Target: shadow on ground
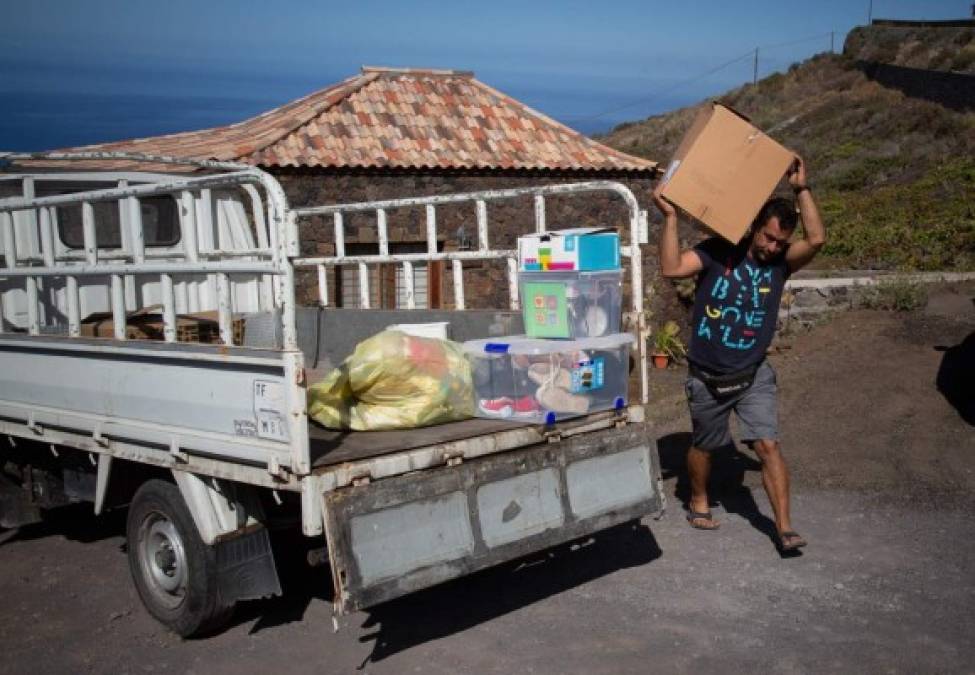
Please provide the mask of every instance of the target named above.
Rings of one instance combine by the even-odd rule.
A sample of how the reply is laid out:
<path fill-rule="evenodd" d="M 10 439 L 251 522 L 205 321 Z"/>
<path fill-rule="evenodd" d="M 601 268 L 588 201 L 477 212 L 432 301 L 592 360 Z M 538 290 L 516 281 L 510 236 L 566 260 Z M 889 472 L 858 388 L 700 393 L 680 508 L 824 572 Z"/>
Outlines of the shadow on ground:
<path fill-rule="evenodd" d="M 377 662 L 417 645 L 452 635 L 619 570 L 646 564 L 660 557 L 662 552 L 650 530 L 636 521 L 608 529 L 581 542 L 553 548 L 515 563 L 506 564 L 400 598 L 371 609 L 362 627 L 376 630 L 361 637 L 360 642 L 373 642 L 373 650 L 360 669 L 372 662 Z"/>
<path fill-rule="evenodd" d="M 936 379 L 937 389 L 969 425 L 975 426 L 975 331 L 958 344 L 950 347 L 934 347 L 944 353 Z"/>
<path fill-rule="evenodd" d="M 661 551 L 650 530 L 636 521 L 611 528 L 579 542 L 556 547 L 521 560 L 505 564 L 396 599 L 370 609 L 362 628 L 368 631 L 359 642 L 373 642 L 373 650 L 362 665 L 380 661 L 417 645 L 452 635 L 624 568 L 646 564 L 660 557 Z M 331 602 L 333 598 L 331 577 L 327 568 L 310 568 L 302 561 L 308 545 L 299 540 L 299 535 L 277 534 L 274 540 L 276 557 L 284 595 L 274 599 L 240 603 L 234 615 L 231 626 L 252 623 L 249 634 L 302 620 L 312 600 Z"/>
<path fill-rule="evenodd" d="M 777 544 L 777 535 L 774 521 L 761 512 L 750 488 L 744 484 L 746 472 L 761 472 L 761 462 L 742 452 L 735 444 L 714 451 L 708 493 L 711 507 L 719 505 L 728 513 L 737 515 L 745 519 L 757 530 L 769 537 L 773 544 Z M 686 455 L 691 443 L 691 433 L 679 432 L 661 436 L 657 442 L 663 480 L 675 479 L 674 496 L 687 511 L 690 497 L 690 490 L 686 466 Z M 789 557 L 798 553 L 792 552 Z"/>
<path fill-rule="evenodd" d="M 77 503 L 45 511 L 41 523 L 24 526 L 17 532 L 16 539 L 25 541 L 41 539 L 52 536 L 62 536 L 68 540 L 83 543 L 91 543 L 114 537 L 125 537 L 126 509 L 108 511 L 99 516 L 93 516 L 91 503 Z M 120 549 L 124 551 L 124 544 Z"/>
<path fill-rule="evenodd" d="M 375 643 L 367 662 L 381 660 L 414 646 L 454 634 L 622 569 L 646 564 L 660 557 L 661 551 L 650 530 L 636 521 L 608 529 L 584 540 L 556 547 L 521 560 L 509 563 L 394 600 L 369 610 L 363 628 L 371 631 L 359 640 Z M 296 532 L 273 532 L 272 540 L 283 591 L 282 597 L 239 603 L 229 627 L 252 624 L 248 632 L 254 634 L 269 628 L 302 621 L 312 601 L 332 602 L 332 581 L 327 567 L 310 568 L 306 562 L 307 551 L 322 542 L 306 539 Z M 86 543 L 125 536 L 126 509 L 119 509 L 96 518 L 92 517 L 90 505 L 80 504 L 49 511 L 42 523 L 25 527 L 14 533 L 17 539 L 32 540 L 55 536 Z M 119 554 L 125 556 L 125 542 L 119 546 Z"/>
<path fill-rule="evenodd" d="M 521 560 L 505 564 L 396 599 L 367 610 L 368 615 L 361 627 L 368 632 L 359 639 L 361 643 L 373 642 L 373 650 L 361 666 L 380 661 L 412 647 L 452 635 L 619 570 L 646 564 L 660 557 L 662 553 L 650 530 L 636 521 L 611 528 L 584 540 L 553 548 Z M 252 623 L 250 635 L 273 627 L 301 621 L 313 599 L 331 603 L 333 598 L 331 577 L 327 568 L 313 569 L 302 563 L 301 542 L 289 535 L 277 535 L 274 542 L 277 562 L 284 592 L 283 597 L 242 603 L 237 607 L 231 626 Z"/>
<path fill-rule="evenodd" d="M 235 626 L 253 622 L 248 632 L 252 635 L 266 629 L 302 621 L 309 606 L 314 599 L 329 603 L 333 600 L 332 580 L 327 566 L 312 567 L 307 562 L 307 555 L 310 550 L 324 546 L 322 539 L 308 539 L 295 529 L 272 532 L 272 544 L 276 566 L 282 587 L 282 596 L 261 600 L 239 602 L 230 625 Z"/>

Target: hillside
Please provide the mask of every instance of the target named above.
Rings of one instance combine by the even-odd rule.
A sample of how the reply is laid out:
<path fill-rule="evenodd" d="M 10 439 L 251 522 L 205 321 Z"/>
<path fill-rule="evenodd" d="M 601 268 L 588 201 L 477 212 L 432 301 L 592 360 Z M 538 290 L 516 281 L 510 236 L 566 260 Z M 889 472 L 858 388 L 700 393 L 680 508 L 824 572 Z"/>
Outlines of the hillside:
<path fill-rule="evenodd" d="M 905 26 L 884 26 L 880 27 L 857 27 L 849 33 L 844 44 L 844 54 L 852 59 L 889 64 L 914 68 L 975 74 L 975 29 L 968 27 L 949 27 L 933 28 Z"/>
<path fill-rule="evenodd" d="M 860 28 L 851 33 L 843 55 L 822 54 L 757 82 L 728 92 L 719 99 L 745 114 L 779 141 L 801 154 L 807 161 L 830 234 L 821 265 L 884 269 L 975 269 L 975 111 L 956 112 L 934 102 L 910 97 L 869 80 L 855 62 L 880 58 L 909 67 L 949 67 L 957 71 L 970 71 L 974 62 L 969 56 L 975 48 L 975 29 L 952 29 L 950 41 L 930 30 L 912 30 L 908 41 L 898 28 L 900 43 L 884 30 Z M 600 141 L 624 151 L 666 163 L 700 106 L 696 106 L 617 127 Z"/>

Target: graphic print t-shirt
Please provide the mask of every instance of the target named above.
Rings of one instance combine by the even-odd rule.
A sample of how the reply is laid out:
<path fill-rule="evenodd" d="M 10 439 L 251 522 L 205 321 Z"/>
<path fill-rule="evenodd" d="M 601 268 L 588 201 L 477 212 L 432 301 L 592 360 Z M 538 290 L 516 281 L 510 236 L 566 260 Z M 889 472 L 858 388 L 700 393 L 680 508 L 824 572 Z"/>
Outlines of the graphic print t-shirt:
<path fill-rule="evenodd" d="M 693 363 L 707 370 L 720 373 L 730 373 L 743 370 L 762 361 L 774 334 L 780 300 L 789 271 L 783 254 L 770 264 L 762 264 L 748 257 L 748 241 L 736 246 L 714 237 L 694 247 L 704 267 L 699 275 L 694 307 L 689 357 Z"/>

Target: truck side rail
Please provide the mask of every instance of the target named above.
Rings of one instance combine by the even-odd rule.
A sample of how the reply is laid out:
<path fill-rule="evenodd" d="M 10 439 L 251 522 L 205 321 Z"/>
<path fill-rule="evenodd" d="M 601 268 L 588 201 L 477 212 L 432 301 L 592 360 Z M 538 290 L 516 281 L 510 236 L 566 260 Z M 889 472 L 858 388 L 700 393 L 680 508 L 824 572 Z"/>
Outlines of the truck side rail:
<path fill-rule="evenodd" d="M 642 403 L 649 401 L 647 346 L 648 331 L 643 304 L 643 276 L 640 246 L 640 232 L 643 218 L 636 198 L 626 186 L 614 181 L 591 181 L 575 183 L 482 191 L 431 196 L 296 208 L 291 211 L 295 218 L 332 215 L 334 222 L 335 256 L 298 257 L 293 261 L 296 268 L 313 268 L 317 270 L 318 295 L 321 306 L 329 305 L 328 270 L 350 265 L 358 269 L 359 303 L 362 308 L 370 308 L 369 265 L 394 264 L 401 266 L 403 276 L 407 309 L 416 309 L 414 264 L 445 260 L 451 262 L 455 309 L 462 310 L 466 306 L 463 267 L 464 261 L 506 260 L 509 304 L 512 311 L 520 308 L 517 278 L 517 252 L 509 249 L 491 249 L 489 238 L 488 203 L 533 196 L 535 232 L 546 232 L 546 196 L 584 196 L 596 193 L 607 193 L 621 200 L 628 212 L 628 243 L 622 247 L 623 258 L 628 260 L 631 285 L 630 311 L 624 313 L 626 328 L 636 334 L 638 342 Z M 474 206 L 477 228 L 476 250 L 440 252 L 437 245 L 437 205 L 468 204 Z M 426 251 L 418 253 L 390 254 L 387 223 L 388 211 L 421 206 L 425 208 L 425 229 Z M 345 214 L 374 212 L 379 253 L 374 255 L 346 255 Z"/>
<path fill-rule="evenodd" d="M 0 160 L 28 163 L 0 176 L 0 182 L 12 183 L 20 195 L 0 199 L 0 281 L 16 292 L 18 324 L 0 323 L 0 433 L 75 447 L 105 456 L 125 458 L 196 473 L 297 490 L 296 477 L 310 471 L 302 360 L 296 336 L 293 256 L 297 253 L 297 236 L 282 187 L 270 174 L 246 165 L 124 153 L 0 153 Z M 218 345 L 178 343 L 177 304 L 173 279 L 216 283 L 215 303 L 219 328 Z M 34 187 L 59 175 L 31 172 L 30 161 L 123 161 L 146 165 L 166 164 L 214 171 L 196 176 L 71 170 L 70 175 L 82 190 L 38 197 Z M 241 279 L 260 279 L 257 309 L 270 312 L 280 324 L 283 349 L 256 349 L 234 345 L 234 284 Z M 149 250 L 140 200 L 168 195 L 177 201 L 179 241 L 163 253 Z M 131 339 L 127 333 L 128 313 L 149 301 L 141 293 L 134 307 L 127 289 L 151 280 L 161 300 L 162 341 Z M 251 206 L 256 245 L 243 247 L 228 239 L 213 207 L 218 195 L 230 193 Z M 79 285 L 103 287 L 110 302 L 111 340 L 82 336 Z M 83 248 L 67 251 L 60 238 L 58 207 L 79 207 Z M 120 242 L 100 244 L 94 204 L 106 204 L 101 213 L 117 212 Z M 197 237 L 199 232 L 214 231 L 213 242 Z M 0 291 L 0 318 L 4 317 L 3 296 Z M 59 301 L 52 307 L 49 296 L 56 293 Z"/>
<path fill-rule="evenodd" d="M 168 164 L 219 170 L 223 173 L 199 176 L 174 176 L 167 180 L 137 185 L 127 185 L 45 197 L 32 197 L 35 175 L 25 174 L 6 177 L 24 183 L 24 197 L 0 201 L 0 234 L 5 260 L 0 276 L 23 278 L 28 300 L 28 334 L 40 334 L 38 280 L 47 277 L 61 277 L 67 281 L 68 336 L 80 336 L 77 284 L 80 276 L 109 276 L 111 280 L 111 310 L 115 339 L 126 340 L 124 291 L 125 275 L 158 274 L 161 282 L 165 342 L 176 342 L 176 324 L 173 274 L 216 275 L 218 286 L 218 318 L 221 340 L 231 346 L 232 316 L 230 274 L 270 274 L 274 280 L 274 304 L 280 309 L 285 350 L 296 350 L 294 282 L 290 257 L 297 255 L 297 233 L 288 212 L 286 197 L 279 183 L 263 171 L 247 165 L 127 153 L 0 153 L 0 161 L 127 161 L 155 164 Z M 245 250 L 205 250 L 197 240 L 193 192 L 238 186 L 249 191 L 260 187 L 267 201 L 267 235 L 256 248 Z M 177 195 L 181 209 L 181 252 L 177 259 L 153 260 L 147 253 L 139 199 L 159 195 Z M 78 261 L 57 259 L 54 250 L 55 208 L 70 205 L 81 205 L 85 255 Z M 98 202 L 117 202 L 122 223 L 129 230 L 125 250 L 111 254 L 99 249 L 92 205 Z M 36 259 L 17 250 L 13 214 L 26 211 L 39 230 L 40 256 Z"/>

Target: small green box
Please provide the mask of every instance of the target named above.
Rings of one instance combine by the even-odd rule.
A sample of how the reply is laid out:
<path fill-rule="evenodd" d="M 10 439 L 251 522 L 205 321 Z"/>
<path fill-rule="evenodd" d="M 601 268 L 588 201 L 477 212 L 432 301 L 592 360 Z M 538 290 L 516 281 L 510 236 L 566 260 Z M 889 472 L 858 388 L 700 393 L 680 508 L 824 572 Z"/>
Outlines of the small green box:
<path fill-rule="evenodd" d="M 570 336 L 566 295 L 566 284 L 558 282 L 528 282 L 523 285 L 524 318 L 526 334 L 531 337 L 550 338 L 566 338 Z"/>

